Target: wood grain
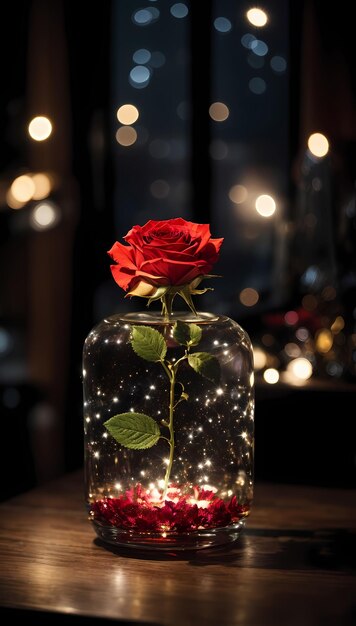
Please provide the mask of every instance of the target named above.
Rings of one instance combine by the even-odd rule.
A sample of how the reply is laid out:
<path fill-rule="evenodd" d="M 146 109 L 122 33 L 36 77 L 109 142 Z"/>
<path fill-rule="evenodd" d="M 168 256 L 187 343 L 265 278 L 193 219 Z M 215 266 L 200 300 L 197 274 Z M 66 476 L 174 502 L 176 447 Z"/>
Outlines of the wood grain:
<path fill-rule="evenodd" d="M 0 605 L 4 607 L 49 611 L 65 615 L 77 615 L 133 621 L 142 624 L 216 626 L 263 626 L 282 624 L 286 626 L 350 626 L 356 623 L 356 504 L 352 491 L 307 488 L 294 486 L 258 485 L 253 509 L 246 531 L 231 548 L 202 550 L 194 554 L 163 555 L 112 549 L 97 541 L 87 518 L 83 503 L 81 474 L 76 474 L 11 500 L 0 507 Z"/>

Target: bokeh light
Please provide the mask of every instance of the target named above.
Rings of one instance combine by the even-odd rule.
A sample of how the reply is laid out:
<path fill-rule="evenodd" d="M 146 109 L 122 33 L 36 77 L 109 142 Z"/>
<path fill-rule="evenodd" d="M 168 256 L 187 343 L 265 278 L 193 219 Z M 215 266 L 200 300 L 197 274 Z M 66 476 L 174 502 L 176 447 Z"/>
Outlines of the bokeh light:
<path fill-rule="evenodd" d="M 158 179 L 158 180 L 153 181 L 150 186 L 150 191 L 153 197 L 157 199 L 161 199 L 165 198 L 169 195 L 170 191 L 170 186 L 167 181 L 162 179 Z"/>
<path fill-rule="evenodd" d="M 277 55 L 278 56 L 273 56 L 271 60 L 270 61 L 271 68 L 277 73 L 282 73 L 286 71 L 287 66 L 287 62 L 285 58 Z"/>
<path fill-rule="evenodd" d="M 251 49 L 252 42 L 256 40 L 256 37 L 253 35 L 249 33 L 247 33 L 243 35 L 241 39 L 241 43 L 245 48 L 250 49 Z"/>
<path fill-rule="evenodd" d="M 254 289 L 249 287 L 244 289 L 240 292 L 239 297 L 241 304 L 242 304 L 247 307 L 251 307 L 257 304 L 258 300 L 259 300 L 259 296 L 258 292 Z"/>
<path fill-rule="evenodd" d="M 147 86 L 149 82 L 151 74 L 149 69 L 143 65 L 136 65 L 130 72 L 129 77 L 129 81 L 131 85 L 137 89 L 141 89 Z"/>
<path fill-rule="evenodd" d="M 35 190 L 32 196 L 33 200 L 41 200 L 47 197 L 50 193 L 52 188 L 52 184 L 51 179 L 47 174 L 43 173 L 37 173 L 32 176 L 32 180 L 35 186 Z"/>
<path fill-rule="evenodd" d="M 319 330 L 316 334 L 315 341 L 317 351 L 322 354 L 326 354 L 332 348 L 333 342 L 333 333 L 328 329 L 324 328 Z"/>
<path fill-rule="evenodd" d="M 46 202 L 39 204 L 32 209 L 31 218 L 30 217 L 31 224 L 35 230 L 44 230 L 48 229 L 52 227 L 58 222 L 59 216 L 59 211 L 57 207 L 51 203 Z"/>
<path fill-rule="evenodd" d="M 252 42 L 250 47 L 254 54 L 261 57 L 266 56 L 268 52 L 268 48 L 267 44 L 263 41 L 257 39 Z"/>
<path fill-rule="evenodd" d="M 12 197 L 19 203 L 25 203 L 31 200 L 36 190 L 35 184 L 32 178 L 28 175 L 21 175 L 14 180 L 12 184 L 10 189 Z"/>
<path fill-rule="evenodd" d="M 266 25 L 268 20 L 268 16 L 267 16 L 266 12 L 259 8 L 255 7 L 253 7 L 247 11 L 246 16 L 248 20 L 253 26 L 258 27 L 262 27 Z"/>
<path fill-rule="evenodd" d="M 222 160 L 226 158 L 228 154 L 229 151 L 228 144 L 222 140 L 218 139 L 214 139 L 210 144 L 209 150 L 211 158 L 215 160 Z"/>
<path fill-rule="evenodd" d="M 52 124 L 48 117 L 42 116 L 37 116 L 31 120 L 28 127 L 28 131 L 31 138 L 36 141 L 43 141 L 49 138 L 52 132 Z"/>
<path fill-rule="evenodd" d="M 279 371 L 274 368 L 269 368 L 264 371 L 263 376 L 264 380 L 269 384 L 276 384 L 279 380 Z"/>
<path fill-rule="evenodd" d="M 287 312 L 284 317 L 286 324 L 291 326 L 296 325 L 299 319 L 298 313 L 295 311 L 291 310 Z"/>
<path fill-rule="evenodd" d="M 313 156 L 320 158 L 325 157 L 329 150 L 329 144 L 328 140 L 324 134 L 318 133 L 313 133 L 308 140 L 308 146 L 309 150 Z"/>
<path fill-rule="evenodd" d="M 256 95 L 262 95 L 266 90 L 266 81 L 263 79 L 259 77 L 253 77 L 249 82 L 249 87 L 250 91 Z"/>
<path fill-rule="evenodd" d="M 230 20 L 224 17 L 219 17 L 214 20 L 214 26 L 217 31 L 223 33 L 227 33 L 231 31 L 232 27 Z"/>
<path fill-rule="evenodd" d="M 183 3 L 175 3 L 170 9 L 170 13 L 176 18 L 181 19 L 187 16 L 188 14 L 188 6 Z"/>
<path fill-rule="evenodd" d="M 246 187 L 242 185 L 239 184 L 232 186 L 229 192 L 229 197 L 232 202 L 236 204 L 239 204 L 244 203 L 248 196 L 248 192 Z"/>
<path fill-rule="evenodd" d="M 116 135 L 116 141 L 121 145 L 127 147 L 132 145 L 136 142 L 137 138 L 137 133 L 135 129 L 129 126 L 122 126 L 117 130 Z"/>
<path fill-rule="evenodd" d="M 141 65 L 145 64 L 149 62 L 151 58 L 151 54 L 149 50 L 143 48 L 135 51 L 133 55 L 133 60 L 136 64 Z"/>
<path fill-rule="evenodd" d="M 117 111 L 117 118 L 120 123 L 126 125 L 130 125 L 136 122 L 139 116 L 139 112 L 136 106 L 129 104 L 121 105 Z"/>
<path fill-rule="evenodd" d="M 255 207 L 257 212 L 263 217 L 271 217 L 275 213 L 276 209 L 276 205 L 275 201 L 272 196 L 265 194 L 261 194 L 263 195 L 258 196 L 255 203 Z"/>
<path fill-rule="evenodd" d="M 267 362 L 267 356 L 266 354 L 261 348 L 257 347 L 253 347 L 254 365 L 254 369 L 257 371 L 264 368 Z"/>
<path fill-rule="evenodd" d="M 303 381 L 307 380 L 312 376 L 313 370 L 312 365 L 308 359 L 302 357 L 291 360 L 287 366 L 287 371 L 293 376 L 299 380 Z"/>
<path fill-rule="evenodd" d="M 229 108 L 224 103 L 220 102 L 214 102 L 209 108 L 209 114 L 212 119 L 217 122 L 222 122 L 226 120 L 229 116 Z"/>

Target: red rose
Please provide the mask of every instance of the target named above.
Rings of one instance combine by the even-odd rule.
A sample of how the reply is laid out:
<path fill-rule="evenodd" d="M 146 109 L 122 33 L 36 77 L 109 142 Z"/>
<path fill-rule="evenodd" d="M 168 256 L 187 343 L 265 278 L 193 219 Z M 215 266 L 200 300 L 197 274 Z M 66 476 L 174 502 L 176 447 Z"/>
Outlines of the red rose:
<path fill-rule="evenodd" d="M 117 264 L 111 266 L 112 274 L 117 284 L 130 294 L 148 297 L 153 295 L 159 287 L 189 285 L 196 279 L 210 273 L 214 263 L 218 260 L 219 252 L 223 239 L 211 239 L 209 224 L 198 224 L 187 221 L 181 218 L 159 221 L 150 220 L 143 226 L 134 226 L 124 238 L 128 246 L 116 242 L 108 253 Z M 195 285 L 201 281 L 195 281 Z"/>

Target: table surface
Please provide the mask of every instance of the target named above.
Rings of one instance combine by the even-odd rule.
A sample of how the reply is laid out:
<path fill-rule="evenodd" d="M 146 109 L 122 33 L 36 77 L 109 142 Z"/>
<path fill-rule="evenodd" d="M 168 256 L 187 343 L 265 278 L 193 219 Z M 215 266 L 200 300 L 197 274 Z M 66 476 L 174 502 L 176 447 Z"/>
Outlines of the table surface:
<path fill-rule="evenodd" d="M 353 491 L 261 484 L 257 485 L 254 506 L 246 529 L 237 542 L 228 548 L 207 549 L 188 554 L 166 555 L 110 548 L 97 540 L 87 518 L 83 503 L 81 473 L 76 473 L 8 501 L 0 506 L 0 605 L 3 612 L 13 609 L 49 611 L 66 617 L 63 623 L 68 623 L 68 614 L 104 618 L 113 618 L 123 623 L 171 625 L 221 626 L 279 626 L 348 626 L 356 623 L 356 499 Z"/>

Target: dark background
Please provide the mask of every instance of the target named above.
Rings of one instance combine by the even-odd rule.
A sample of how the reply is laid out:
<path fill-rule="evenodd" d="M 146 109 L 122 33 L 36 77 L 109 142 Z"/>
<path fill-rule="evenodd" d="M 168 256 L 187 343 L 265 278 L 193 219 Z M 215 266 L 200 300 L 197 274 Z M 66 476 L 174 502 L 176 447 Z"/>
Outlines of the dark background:
<path fill-rule="evenodd" d="M 0 259 L 0 402 L 3 450 L 1 468 L 3 498 L 82 465 L 81 352 L 86 333 L 106 314 L 143 307 L 137 299 L 126 301 L 111 277 L 106 252 L 133 224 L 179 216 L 195 221 L 210 223 L 213 236 L 225 238 L 214 292 L 201 298 L 199 308 L 228 314 L 246 328 L 264 363 L 256 372 L 256 475 L 257 479 L 355 487 L 354 397 L 356 368 L 355 155 L 355 66 L 353 62 L 353 26 L 346 14 L 317 1 L 266 0 L 263 7 L 270 20 L 261 30 L 246 22 L 250 2 L 222 0 L 200 2 L 147 1 L 143 6 L 133 0 L 98 3 L 35 0 L 24 2 L 16 0 L 4 8 L 1 48 Z M 30 200 L 17 210 L 8 205 L 8 191 L 17 176 L 45 171 L 51 179 L 51 192 L 45 200 Z M 116 140 L 118 106 L 133 103 L 140 112 L 134 145 L 122 146 Z M 144 49 L 150 52 L 148 84 L 140 89 L 129 79 L 136 51 Z M 28 122 L 37 115 L 47 115 L 53 123 L 53 134 L 44 142 L 33 141 L 28 134 Z M 314 370 L 308 381 L 288 377 L 288 363 L 297 356 L 308 359 Z M 328 138 L 330 149 L 324 158 L 313 157 L 306 145 L 310 133 L 321 132 Z M 46 227 L 34 226 L 33 216 L 39 202 L 49 202 L 56 219 Z M 257 214 L 254 203 L 258 194 L 272 195 L 277 209 L 269 219 Z M 211 103 L 224 102 L 230 113 L 224 122 L 215 122 L 208 113 Z M 261 56 L 240 42 L 247 33 L 267 45 L 268 51 Z M 268 367 L 279 371 L 279 383 L 271 386 L 262 376 Z M 156 9 L 146 25 L 137 24 L 137 10 Z M 247 287 L 257 293 L 258 302 L 247 307 L 242 293 Z M 232 201 L 235 185 L 248 194 L 243 202 Z M 294 323 L 287 323 L 289 310 L 297 313 Z M 284 69 L 273 70 L 276 56 Z"/>

